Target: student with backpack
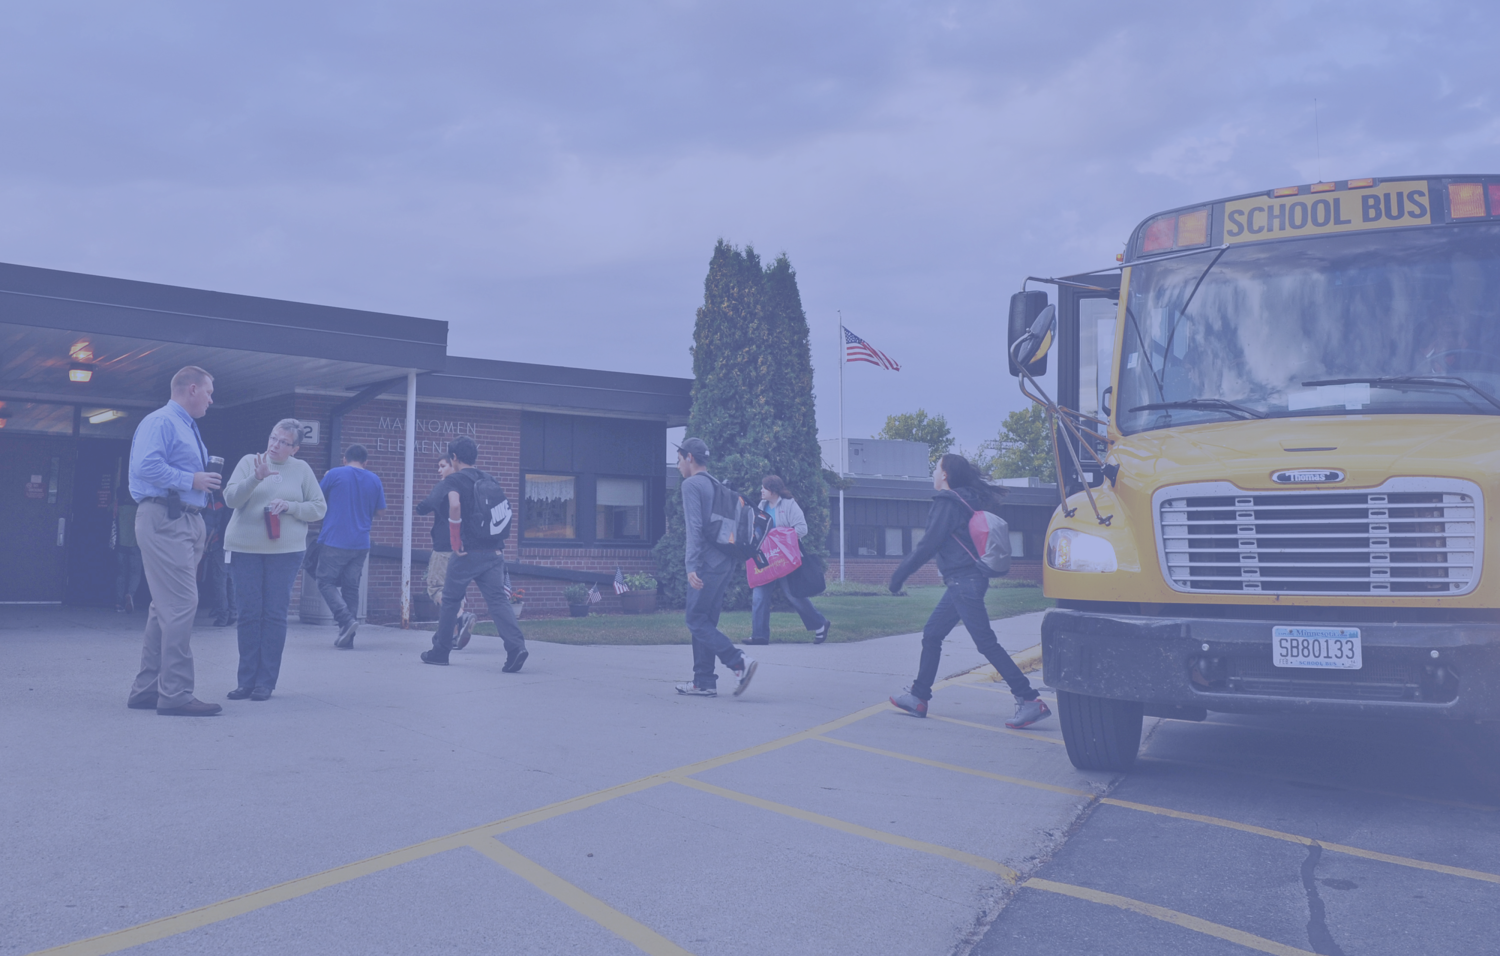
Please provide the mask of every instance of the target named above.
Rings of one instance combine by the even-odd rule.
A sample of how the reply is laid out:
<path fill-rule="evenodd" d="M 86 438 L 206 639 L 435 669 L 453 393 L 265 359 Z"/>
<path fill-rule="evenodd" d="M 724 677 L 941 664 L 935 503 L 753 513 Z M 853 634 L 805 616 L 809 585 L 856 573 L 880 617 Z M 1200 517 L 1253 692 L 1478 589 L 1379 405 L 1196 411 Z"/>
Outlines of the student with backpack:
<path fill-rule="evenodd" d="M 888 584 L 891 592 L 898 593 L 907 578 L 934 556 L 947 589 L 925 624 L 917 678 L 906 693 L 891 698 L 891 704 L 916 717 L 925 717 L 939 666 L 943 639 L 962 621 L 980 651 L 1006 681 L 1017 703 L 1014 717 L 1004 723 L 1012 729 L 1027 727 L 1051 715 L 1049 708 L 998 641 L 991 626 L 984 600 L 990 578 L 1009 570 L 1009 538 L 1004 522 L 993 514 L 999 490 L 988 484 L 975 466 L 962 456 L 944 453 L 933 473 L 935 494 L 922 541 L 900 564 Z"/>
<path fill-rule="evenodd" d="M 773 589 L 780 589 L 788 602 L 799 615 L 806 630 L 813 633 L 815 645 L 825 643 L 830 627 L 830 621 L 814 607 L 809 599 L 793 593 L 788 576 L 752 589 L 752 601 L 751 636 L 747 644 L 762 645 L 770 643 L 770 620 Z M 769 516 L 769 528 L 783 527 L 794 529 L 800 541 L 809 531 L 804 513 L 781 478 L 776 475 L 766 475 L 762 481 L 761 510 Z"/>
<path fill-rule="evenodd" d="M 707 473 L 709 450 L 700 438 L 687 438 L 678 448 L 678 470 L 683 479 L 681 489 L 686 527 L 685 562 L 689 587 L 686 597 L 686 623 L 692 638 L 694 672 L 692 681 L 675 685 L 679 695 L 717 697 L 716 657 L 732 670 L 738 682 L 733 695 L 743 695 L 755 673 L 758 664 L 737 648 L 717 627 L 730 577 L 754 551 L 754 511 L 743 498 Z"/>
<path fill-rule="evenodd" d="M 449 536 L 452 555 L 447 567 L 440 616 L 431 649 L 420 654 L 424 664 L 448 665 L 455 625 L 470 582 L 477 584 L 508 654 L 502 672 L 519 672 L 529 653 L 505 591 L 506 581 L 503 547 L 511 522 L 511 506 L 497 481 L 477 467 L 478 445 L 466 436 L 449 443 L 448 451 L 460 468 L 442 481 L 448 504 Z"/>

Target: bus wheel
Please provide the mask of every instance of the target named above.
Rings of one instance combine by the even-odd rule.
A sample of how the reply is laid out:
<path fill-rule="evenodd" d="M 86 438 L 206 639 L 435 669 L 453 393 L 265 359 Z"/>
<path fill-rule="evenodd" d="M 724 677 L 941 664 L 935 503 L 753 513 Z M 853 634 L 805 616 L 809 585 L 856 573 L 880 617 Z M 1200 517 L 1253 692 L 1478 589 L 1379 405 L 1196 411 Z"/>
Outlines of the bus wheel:
<path fill-rule="evenodd" d="M 1070 761 L 1080 770 L 1126 771 L 1133 766 L 1139 749 L 1143 723 L 1143 703 L 1103 698 L 1058 690 L 1057 695 L 1059 721 Z"/>

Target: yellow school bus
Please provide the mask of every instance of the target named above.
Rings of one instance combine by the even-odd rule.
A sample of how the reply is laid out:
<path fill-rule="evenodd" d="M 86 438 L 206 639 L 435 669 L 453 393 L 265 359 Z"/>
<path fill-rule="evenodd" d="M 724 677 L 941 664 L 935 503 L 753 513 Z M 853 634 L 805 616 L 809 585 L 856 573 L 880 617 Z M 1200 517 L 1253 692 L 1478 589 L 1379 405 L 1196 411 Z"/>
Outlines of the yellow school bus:
<path fill-rule="evenodd" d="M 1056 280 L 1055 325 L 1043 314 L 1047 294 L 1025 289 L 1011 303 L 1012 372 L 1043 369 L 1051 327 L 1056 329 L 1059 404 L 1074 424 L 1059 440 L 1062 501 L 1048 528 L 1044 588 L 1057 603 L 1043 621 L 1044 679 L 1058 691 L 1059 718 L 1072 763 L 1084 769 L 1127 769 L 1136 758 L 1144 715 L 1200 720 L 1212 712 L 1489 720 L 1500 716 L 1500 593 L 1483 575 L 1487 561 L 1500 573 L 1500 543 L 1488 537 L 1487 498 L 1500 499 L 1500 175 L 1371 178 L 1285 187 L 1165 211 L 1139 224 L 1117 269 Z"/>

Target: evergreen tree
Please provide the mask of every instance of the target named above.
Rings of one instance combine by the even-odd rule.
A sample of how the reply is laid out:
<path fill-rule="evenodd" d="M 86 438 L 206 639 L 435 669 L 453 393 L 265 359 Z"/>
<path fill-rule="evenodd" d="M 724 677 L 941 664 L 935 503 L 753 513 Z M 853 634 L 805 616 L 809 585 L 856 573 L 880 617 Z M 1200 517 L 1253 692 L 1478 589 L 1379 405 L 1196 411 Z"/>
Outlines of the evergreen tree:
<path fill-rule="evenodd" d="M 704 305 L 697 310 L 692 351 L 695 377 L 687 435 L 703 439 L 711 451 L 710 474 L 742 493 L 751 504 L 758 502 L 762 477 L 779 473 L 808 516 L 809 530 L 803 548 L 825 554 L 828 513 L 816 427 L 808 331 L 792 266 L 783 254 L 765 270 L 752 247 L 739 250 L 721 240 L 716 245 L 705 282 Z M 685 531 L 680 492 L 668 496 L 666 533 L 655 550 L 663 597 L 669 606 L 682 606 L 687 587 L 683 558 Z M 750 595 L 743 575 L 733 574 L 725 607 L 747 608 Z"/>

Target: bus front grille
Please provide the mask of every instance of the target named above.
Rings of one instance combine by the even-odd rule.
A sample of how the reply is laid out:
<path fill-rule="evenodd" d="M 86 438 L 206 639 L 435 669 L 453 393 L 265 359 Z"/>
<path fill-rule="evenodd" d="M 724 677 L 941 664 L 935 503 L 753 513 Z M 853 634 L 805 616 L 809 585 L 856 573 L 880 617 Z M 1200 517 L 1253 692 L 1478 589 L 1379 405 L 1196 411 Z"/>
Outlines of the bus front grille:
<path fill-rule="evenodd" d="M 1247 493 L 1221 483 L 1165 489 L 1157 493 L 1157 540 L 1163 571 L 1174 590 L 1195 593 L 1270 593 L 1294 595 L 1455 595 L 1470 592 L 1478 583 L 1482 551 L 1479 488 L 1468 482 L 1446 479 L 1393 479 L 1375 491 L 1303 490 Z"/>

